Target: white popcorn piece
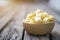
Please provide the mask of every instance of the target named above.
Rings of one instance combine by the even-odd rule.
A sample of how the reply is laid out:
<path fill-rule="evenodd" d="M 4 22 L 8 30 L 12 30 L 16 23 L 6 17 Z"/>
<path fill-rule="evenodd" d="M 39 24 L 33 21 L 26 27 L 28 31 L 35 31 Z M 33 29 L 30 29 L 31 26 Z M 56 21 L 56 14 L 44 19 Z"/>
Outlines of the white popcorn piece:
<path fill-rule="evenodd" d="M 55 18 L 51 15 L 49 15 L 48 19 L 49 17 L 49 21 L 53 21 L 54 19 Z"/>
<path fill-rule="evenodd" d="M 41 17 L 43 15 L 41 14 L 36 14 L 36 17 Z"/>
<path fill-rule="evenodd" d="M 35 17 L 35 22 L 40 23 L 38 22 L 42 22 L 42 19 L 39 17 Z"/>
<path fill-rule="evenodd" d="M 48 22 L 48 17 L 47 17 L 43 19 L 43 22 Z"/>
<path fill-rule="evenodd" d="M 44 18 L 49 16 L 46 12 L 42 12 L 42 14 L 41 18 L 44 19 Z"/>
<path fill-rule="evenodd" d="M 34 23 L 34 20 L 30 20 L 29 24 L 30 23 Z"/>
<path fill-rule="evenodd" d="M 49 15 L 49 18 L 55 18 L 51 15 Z"/>
<path fill-rule="evenodd" d="M 27 17 L 32 16 L 30 12 L 27 16 Z"/>
<path fill-rule="evenodd" d="M 36 13 L 37 14 L 38 14 L 42 12 L 40 9 L 34 12 Z"/>

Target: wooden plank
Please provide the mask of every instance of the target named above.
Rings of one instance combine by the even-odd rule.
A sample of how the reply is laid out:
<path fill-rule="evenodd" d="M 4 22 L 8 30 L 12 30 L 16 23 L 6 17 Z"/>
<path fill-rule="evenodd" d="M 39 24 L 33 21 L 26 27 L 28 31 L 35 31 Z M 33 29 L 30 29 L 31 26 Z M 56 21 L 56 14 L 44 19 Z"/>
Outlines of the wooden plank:
<path fill-rule="evenodd" d="M 16 14 L 11 21 L 7 26 L 2 32 L 0 35 L 1 35 L 0 38 L 0 40 L 4 40 L 2 39 L 7 40 L 21 40 L 22 39 L 22 35 L 23 31 L 22 20 L 24 19 L 26 12 L 25 14 L 26 6 L 28 5 L 25 4 L 21 4 L 23 5 L 20 5 L 18 10 L 19 10 Z"/>
<path fill-rule="evenodd" d="M 8 21 L 14 16 L 15 12 L 17 9 L 16 7 L 16 9 L 12 9 L 9 11 L 4 14 L 6 15 L 3 15 L 0 19 L 0 30 L 4 27 L 5 23 L 6 25 Z"/>
<path fill-rule="evenodd" d="M 21 40 L 23 29 L 23 27 L 21 25 L 15 24 L 15 22 L 11 23 L 10 23 L 8 27 L 6 27 L 2 33 L 1 32 L 0 37 L 1 35 L 0 40 L 4 40 L 2 39 L 7 40 Z"/>
<path fill-rule="evenodd" d="M 51 35 L 51 39 L 54 40 L 60 40 L 60 33 L 58 32 L 52 32 Z"/>
<path fill-rule="evenodd" d="M 60 40 L 60 24 L 56 23 L 55 22 L 55 26 L 52 32 L 51 31 L 51 36 L 52 40 Z"/>
<path fill-rule="evenodd" d="M 45 36 L 37 36 L 29 35 L 25 30 L 24 40 L 49 40 L 49 34 Z"/>

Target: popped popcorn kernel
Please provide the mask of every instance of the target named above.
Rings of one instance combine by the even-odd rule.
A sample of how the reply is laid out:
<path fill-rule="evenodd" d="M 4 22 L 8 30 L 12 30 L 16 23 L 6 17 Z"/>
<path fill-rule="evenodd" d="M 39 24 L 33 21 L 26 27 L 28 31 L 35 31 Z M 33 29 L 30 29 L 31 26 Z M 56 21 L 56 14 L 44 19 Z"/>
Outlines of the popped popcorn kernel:
<path fill-rule="evenodd" d="M 47 12 L 43 12 L 40 10 L 38 10 L 34 12 L 27 15 L 26 20 L 26 22 L 31 23 L 46 23 L 54 21 L 54 18 L 51 14 L 50 16 Z"/>
<path fill-rule="evenodd" d="M 47 17 L 43 19 L 43 23 L 45 23 L 49 22 L 48 17 Z"/>
<path fill-rule="evenodd" d="M 50 21 L 54 21 L 54 17 L 51 15 L 50 14 L 48 18 L 49 20 Z"/>
<path fill-rule="evenodd" d="M 43 11 L 40 10 L 35 11 L 36 14 L 39 14 Z"/>
<path fill-rule="evenodd" d="M 41 17 L 42 19 L 46 17 L 48 17 L 48 13 L 44 12 L 43 12 Z"/>
<path fill-rule="evenodd" d="M 35 22 L 38 23 L 42 23 L 42 19 L 39 17 L 35 17 Z"/>

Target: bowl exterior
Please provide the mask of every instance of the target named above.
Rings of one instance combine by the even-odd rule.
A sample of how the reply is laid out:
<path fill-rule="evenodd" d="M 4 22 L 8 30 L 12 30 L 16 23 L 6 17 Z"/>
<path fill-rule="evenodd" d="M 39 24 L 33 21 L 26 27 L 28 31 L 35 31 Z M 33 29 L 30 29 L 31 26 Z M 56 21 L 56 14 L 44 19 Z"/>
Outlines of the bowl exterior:
<path fill-rule="evenodd" d="M 51 32 L 54 26 L 54 21 L 53 23 L 43 24 L 33 24 L 23 23 L 23 25 L 25 29 L 29 34 L 38 35 L 45 35 Z"/>

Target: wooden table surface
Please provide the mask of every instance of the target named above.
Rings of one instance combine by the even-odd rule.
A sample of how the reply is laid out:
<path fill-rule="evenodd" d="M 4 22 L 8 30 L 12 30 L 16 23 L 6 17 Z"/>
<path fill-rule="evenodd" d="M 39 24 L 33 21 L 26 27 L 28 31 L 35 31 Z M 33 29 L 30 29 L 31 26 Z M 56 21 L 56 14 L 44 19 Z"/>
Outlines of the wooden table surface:
<path fill-rule="evenodd" d="M 14 10 L 13 10 L 13 14 L 12 11 L 9 10 L 10 12 L 9 11 L 7 15 L 5 15 L 5 17 L 3 17 L 3 19 L 0 20 L 4 20 L 0 22 L 0 26 L 3 28 L 3 26 L 1 26 L 1 25 L 4 25 L 5 28 L 3 29 L 2 30 L 0 29 L 1 31 L 0 31 L 0 40 L 60 40 L 60 24 L 57 21 L 55 22 L 55 26 L 52 32 L 51 33 L 44 36 L 33 36 L 33 35 L 29 35 L 24 29 L 23 27 L 22 21 L 24 19 L 28 13 L 35 11 L 35 10 L 40 9 L 44 11 L 46 11 L 51 14 L 55 16 L 56 15 L 54 11 L 48 7 L 47 2 L 39 2 L 39 3 L 21 3 L 18 5 L 19 6 L 14 8 Z M 16 8 L 18 8 L 16 9 Z M 9 21 L 9 20 L 11 20 Z M 11 9 L 12 10 L 12 9 Z M 14 16 L 13 16 L 14 15 Z"/>

